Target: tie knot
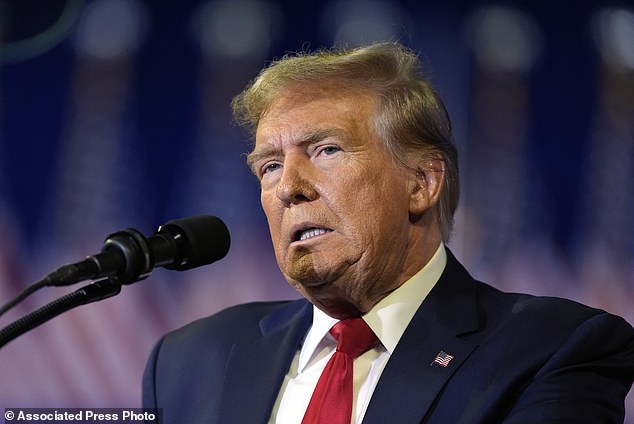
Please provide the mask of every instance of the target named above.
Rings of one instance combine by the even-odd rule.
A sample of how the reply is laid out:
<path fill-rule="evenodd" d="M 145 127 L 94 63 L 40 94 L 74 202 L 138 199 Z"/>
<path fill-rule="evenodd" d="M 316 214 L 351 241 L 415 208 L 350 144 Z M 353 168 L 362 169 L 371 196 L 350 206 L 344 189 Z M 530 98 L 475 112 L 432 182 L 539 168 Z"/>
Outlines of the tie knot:
<path fill-rule="evenodd" d="M 377 337 L 364 320 L 360 318 L 354 318 L 340 321 L 331 328 L 330 333 L 337 341 L 337 350 L 347 354 L 354 359 L 371 349 L 376 343 Z"/>

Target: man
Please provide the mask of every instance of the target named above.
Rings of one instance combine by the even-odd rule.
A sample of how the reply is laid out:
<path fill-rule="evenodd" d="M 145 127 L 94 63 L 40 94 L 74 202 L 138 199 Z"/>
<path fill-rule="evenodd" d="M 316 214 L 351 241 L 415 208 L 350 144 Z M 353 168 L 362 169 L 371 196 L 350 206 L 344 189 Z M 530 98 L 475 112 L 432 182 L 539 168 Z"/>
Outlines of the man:
<path fill-rule="evenodd" d="M 144 407 L 163 408 L 165 423 L 263 423 L 336 422 L 373 423 L 564 423 L 622 423 L 625 397 L 634 379 L 634 330 L 619 317 L 565 300 L 504 293 L 473 279 L 446 248 L 458 199 L 458 164 L 449 118 L 439 97 L 422 76 L 417 56 L 397 44 L 383 43 L 346 51 L 325 51 L 288 57 L 270 65 L 233 103 L 235 117 L 254 131 L 255 145 L 247 160 L 261 184 L 261 202 L 267 217 L 278 266 L 288 282 L 305 298 L 294 302 L 257 303 L 233 307 L 171 333 L 160 341 L 149 360 L 144 379 Z M 370 338 L 367 346 L 353 354 L 335 352 L 342 337 L 334 323 L 359 323 Z M 336 361 L 352 363 L 354 380 L 329 385 L 322 376 L 340 372 Z M 319 409 L 319 403 L 334 392 L 336 396 Z"/>

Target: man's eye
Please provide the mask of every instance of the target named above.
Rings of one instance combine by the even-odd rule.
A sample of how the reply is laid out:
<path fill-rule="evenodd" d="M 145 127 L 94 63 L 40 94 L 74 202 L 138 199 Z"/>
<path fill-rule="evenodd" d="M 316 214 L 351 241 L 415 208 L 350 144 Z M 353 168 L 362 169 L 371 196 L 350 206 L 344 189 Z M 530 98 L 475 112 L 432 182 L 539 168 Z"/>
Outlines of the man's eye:
<path fill-rule="evenodd" d="M 272 163 L 265 165 L 262 169 L 262 175 L 263 175 L 276 170 L 280 168 L 281 166 L 281 164 L 277 163 Z"/>
<path fill-rule="evenodd" d="M 321 149 L 319 153 L 322 153 L 328 156 L 336 153 L 340 151 L 341 150 L 339 147 L 335 146 L 325 146 L 325 147 Z"/>

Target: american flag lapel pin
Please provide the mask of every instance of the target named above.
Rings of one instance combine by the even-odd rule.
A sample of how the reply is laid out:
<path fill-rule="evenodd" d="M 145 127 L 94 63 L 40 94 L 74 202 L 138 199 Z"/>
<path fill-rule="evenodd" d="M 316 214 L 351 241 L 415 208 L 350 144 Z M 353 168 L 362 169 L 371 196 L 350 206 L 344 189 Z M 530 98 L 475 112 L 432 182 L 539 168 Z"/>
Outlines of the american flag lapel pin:
<path fill-rule="evenodd" d="M 435 364 L 437 364 L 443 367 L 447 367 L 448 363 L 455 357 L 451 355 L 442 350 L 436 355 L 436 356 L 430 365 L 431 367 Z"/>

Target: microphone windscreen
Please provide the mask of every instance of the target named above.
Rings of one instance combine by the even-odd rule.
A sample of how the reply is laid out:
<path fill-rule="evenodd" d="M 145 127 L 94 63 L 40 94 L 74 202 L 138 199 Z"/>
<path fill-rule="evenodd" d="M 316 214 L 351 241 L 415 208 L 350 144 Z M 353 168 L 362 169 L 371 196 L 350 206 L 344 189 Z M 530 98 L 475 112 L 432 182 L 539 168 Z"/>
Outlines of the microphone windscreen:
<path fill-rule="evenodd" d="M 212 263 L 223 258 L 228 253 L 230 246 L 230 235 L 228 229 L 223 221 L 215 216 L 202 215 L 185 218 L 172 220 L 161 226 L 158 231 L 160 233 L 164 231 L 177 231 L 179 237 L 184 237 L 183 244 L 180 245 L 186 246 L 185 260 L 179 264 L 171 266 L 166 266 L 167 269 L 173 269 L 181 271 L 187 270 Z"/>

